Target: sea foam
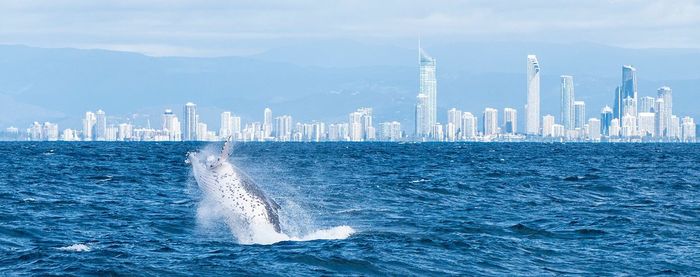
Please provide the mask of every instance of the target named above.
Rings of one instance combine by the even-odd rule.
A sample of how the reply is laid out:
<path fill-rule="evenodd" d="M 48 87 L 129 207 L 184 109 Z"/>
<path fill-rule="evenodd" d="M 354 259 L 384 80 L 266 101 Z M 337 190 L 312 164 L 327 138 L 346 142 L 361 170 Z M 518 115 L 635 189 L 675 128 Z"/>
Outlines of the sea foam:
<path fill-rule="evenodd" d="M 69 246 L 59 247 L 58 249 L 63 251 L 80 252 L 87 252 L 91 250 L 91 249 L 88 245 L 82 244 L 74 244 Z"/>

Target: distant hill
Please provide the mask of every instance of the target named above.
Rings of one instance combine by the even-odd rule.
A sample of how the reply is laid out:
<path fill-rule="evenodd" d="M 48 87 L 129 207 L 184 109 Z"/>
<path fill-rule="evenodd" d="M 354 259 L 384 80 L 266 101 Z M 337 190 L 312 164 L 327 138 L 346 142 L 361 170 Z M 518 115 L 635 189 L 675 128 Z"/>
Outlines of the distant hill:
<path fill-rule="evenodd" d="M 348 113 L 361 106 L 374 106 L 376 121 L 399 120 L 405 124 L 404 130 L 411 132 L 413 123 L 413 107 L 418 88 L 416 50 L 388 45 L 370 45 L 347 41 L 327 41 L 287 46 L 249 57 L 194 58 L 170 57 L 151 57 L 133 53 L 100 50 L 50 49 L 11 45 L 0 45 L 0 129 L 13 125 L 23 128 L 34 121 L 58 122 L 61 128 L 79 128 L 81 116 L 88 110 L 104 109 L 114 122 L 130 118 L 138 124 L 145 124 L 147 118 L 155 127 L 161 124 L 160 114 L 164 108 L 171 108 L 179 114 L 185 101 L 193 101 L 199 105 L 202 117 L 214 130 L 218 129 L 218 112 L 230 110 L 248 121 L 261 121 L 263 107 L 270 106 L 276 115 L 291 114 L 295 120 L 345 121 Z M 688 114 L 700 119 L 700 68 L 700 51 L 692 49 L 626 49 L 586 44 L 577 45 L 490 43 L 456 43 L 423 45 L 437 59 L 439 120 L 446 120 L 446 108 L 457 107 L 480 115 L 484 107 L 515 107 L 522 113 L 525 100 L 525 54 L 536 53 L 542 66 L 542 113 L 559 114 L 559 74 L 575 75 L 576 97 L 586 101 L 589 117 L 597 117 L 601 107 L 612 102 L 613 89 L 619 84 L 621 64 L 634 64 L 638 69 L 640 96 L 654 95 L 656 88 L 666 84 L 674 89 L 674 109 L 678 115 Z"/>

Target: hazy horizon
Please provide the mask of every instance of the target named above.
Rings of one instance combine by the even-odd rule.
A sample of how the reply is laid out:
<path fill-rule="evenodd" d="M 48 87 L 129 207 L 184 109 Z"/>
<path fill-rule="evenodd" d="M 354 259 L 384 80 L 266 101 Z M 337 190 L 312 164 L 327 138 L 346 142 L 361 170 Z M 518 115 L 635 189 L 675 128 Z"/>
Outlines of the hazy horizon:
<path fill-rule="evenodd" d="M 215 129 L 221 111 L 232 111 L 248 122 L 261 121 L 263 108 L 271 107 L 275 115 L 291 114 L 295 121 L 343 121 L 356 107 L 374 107 L 376 121 L 401 121 L 404 131 L 411 133 L 418 83 L 417 42 L 437 59 L 437 99 L 438 122 L 444 122 L 449 107 L 480 114 L 486 107 L 517 109 L 522 117 L 525 101 L 525 55 L 537 54 L 542 67 L 542 115 L 559 113 L 559 75 L 573 75 L 577 100 L 586 101 L 587 117 L 596 117 L 603 106 L 612 104 L 615 86 L 620 85 L 620 67 L 626 63 L 638 67 L 639 96 L 654 96 L 661 85 L 673 87 L 677 116 L 700 116 L 697 94 L 700 83 L 700 30 L 700 4 L 696 1 L 601 1 L 574 2 L 530 1 L 524 4 L 507 1 L 469 1 L 407 2 L 341 1 L 330 3 L 315 1 L 230 1 L 109 1 L 97 3 L 83 0 L 56 1 L 0 3 L 0 25 L 12 28 L 0 28 L 0 128 L 24 127 L 34 121 L 59 123 L 62 128 L 78 128 L 84 111 L 105 110 L 113 121 L 122 121 L 129 117 L 149 118 L 156 127 L 163 109 L 170 108 L 180 115 L 183 104 L 191 100 L 200 105 L 202 119 Z"/>

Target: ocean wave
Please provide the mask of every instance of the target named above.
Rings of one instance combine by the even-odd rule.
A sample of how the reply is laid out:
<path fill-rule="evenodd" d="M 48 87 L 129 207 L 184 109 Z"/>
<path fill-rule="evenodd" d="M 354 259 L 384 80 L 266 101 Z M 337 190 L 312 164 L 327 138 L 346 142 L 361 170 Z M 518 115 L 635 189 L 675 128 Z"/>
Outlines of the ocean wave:
<path fill-rule="evenodd" d="M 69 246 L 59 247 L 58 249 L 63 251 L 80 252 L 87 252 L 91 251 L 91 249 L 88 245 L 80 243 L 81 244 L 74 244 Z"/>

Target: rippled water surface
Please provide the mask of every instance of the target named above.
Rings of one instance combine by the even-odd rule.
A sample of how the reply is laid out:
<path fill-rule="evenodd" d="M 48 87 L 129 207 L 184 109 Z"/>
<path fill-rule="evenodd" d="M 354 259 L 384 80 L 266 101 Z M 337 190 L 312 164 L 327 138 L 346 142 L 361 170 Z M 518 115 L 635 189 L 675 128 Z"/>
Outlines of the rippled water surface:
<path fill-rule="evenodd" d="M 637 275 L 674 274 L 700 275 L 700 145 L 614 144 L 361 144 L 339 143 L 301 144 L 254 143 L 237 145 L 232 161 L 248 172 L 261 188 L 282 206 L 285 231 L 302 235 L 314 230 L 347 224 L 357 232 L 345 240 L 285 241 L 270 245 L 240 245 L 225 225 L 204 224 L 198 212 L 200 193 L 185 160 L 186 152 L 203 148 L 205 144 L 109 143 L 0 143 L 0 274 L 39 274 L 212 275 L 259 274 L 295 275 L 349 274 L 376 275 L 554 275 L 565 273 L 592 275 L 621 274 Z"/>

